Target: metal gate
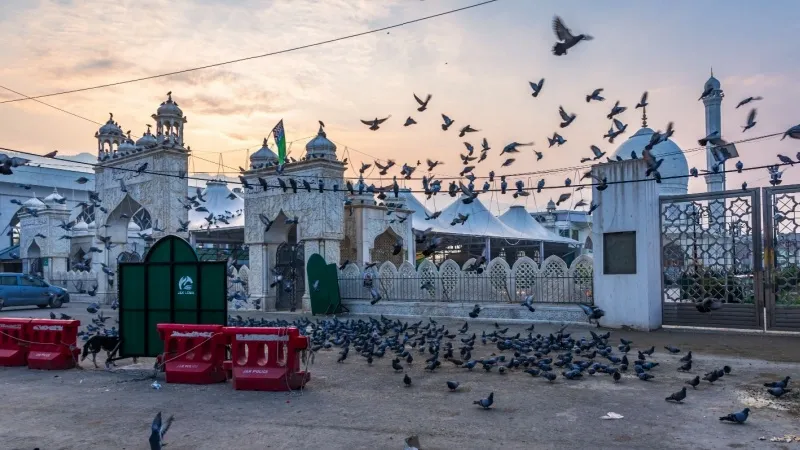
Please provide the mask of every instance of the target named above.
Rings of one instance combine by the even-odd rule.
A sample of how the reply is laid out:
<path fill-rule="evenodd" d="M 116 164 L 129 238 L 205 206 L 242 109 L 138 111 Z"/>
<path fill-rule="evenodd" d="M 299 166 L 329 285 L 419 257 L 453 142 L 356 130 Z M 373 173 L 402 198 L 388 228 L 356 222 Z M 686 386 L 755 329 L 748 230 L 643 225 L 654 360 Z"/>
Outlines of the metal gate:
<path fill-rule="evenodd" d="M 276 310 L 289 310 L 293 311 L 297 308 L 301 306 L 302 297 L 305 292 L 305 268 L 304 243 L 291 244 L 284 242 L 276 249 L 276 261 L 275 268 L 282 272 L 284 282 L 281 286 L 276 286 Z M 286 285 L 286 281 L 291 282 Z"/>
<path fill-rule="evenodd" d="M 797 235 L 800 231 L 800 184 L 790 186 L 780 186 L 763 189 L 763 215 L 765 250 L 764 254 L 765 268 L 765 300 L 767 315 L 767 328 L 771 330 L 790 331 L 800 331 L 800 239 Z"/>
<path fill-rule="evenodd" d="M 760 212 L 760 197 L 758 189 L 660 197 L 662 276 L 663 324 L 700 327 L 763 329 L 763 303 Z"/>

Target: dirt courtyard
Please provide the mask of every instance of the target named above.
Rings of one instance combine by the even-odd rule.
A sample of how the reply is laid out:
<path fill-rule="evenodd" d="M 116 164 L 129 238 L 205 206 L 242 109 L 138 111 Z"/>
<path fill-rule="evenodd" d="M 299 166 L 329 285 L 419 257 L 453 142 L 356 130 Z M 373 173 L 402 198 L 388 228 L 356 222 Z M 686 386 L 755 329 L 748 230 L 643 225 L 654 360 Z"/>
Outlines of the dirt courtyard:
<path fill-rule="evenodd" d="M 84 369 L 56 372 L 30 370 L 26 368 L 0 368 L 0 387 L 4 396 L 0 408 L 0 447 L 7 449 L 148 449 L 149 424 L 158 410 L 176 419 L 165 439 L 169 449 L 403 449 L 403 438 L 419 434 L 422 449 L 684 448 L 689 449 L 748 448 L 794 448 L 800 444 L 771 443 L 770 438 L 800 433 L 800 388 L 776 400 L 760 385 L 789 375 L 800 384 L 800 337 L 752 336 L 666 331 L 651 333 L 612 331 L 610 342 L 616 348 L 620 337 L 634 341 L 628 358 L 635 359 L 636 350 L 656 346 L 652 360 L 661 364 L 650 372 L 656 377 L 648 383 L 635 378 L 631 369 L 616 385 L 608 375 L 587 376 L 572 382 L 560 376 L 552 384 L 516 369 L 504 374 L 459 368 L 445 361 L 433 374 L 423 370 L 425 357 L 413 351 L 415 362 L 404 365 L 413 385 L 404 387 L 403 374 L 392 371 L 390 352 L 370 365 L 353 350 L 345 362 L 336 364 L 339 348 L 319 351 L 311 368 L 312 380 L 302 392 L 284 393 L 234 391 L 229 383 L 204 386 L 167 384 L 160 375 L 161 390 L 151 388 L 151 361 L 140 361 L 141 369 L 122 365 L 112 372 L 93 368 L 90 361 L 83 362 Z M 703 381 L 696 391 L 690 388 L 683 404 L 668 403 L 663 398 L 685 386 L 684 381 L 729 364 L 733 371 L 712 385 Z M 721 423 L 717 417 L 749 407 L 752 415 L 744 426 Z M 3 317 L 47 317 L 48 310 L 20 309 L 0 312 Z M 677 372 L 678 360 L 687 350 L 693 350 L 695 366 L 690 373 Z M 472 359 L 502 354 L 493 344 L 484 346 L 477 340 Z M 61 310 L 87 323 L 86 305 L 74 304 Z M 491 410 L 483 410 L 472 403 L 485 397 L 494 391 L 495 403 Z M 473 321 L 469 332 L 494 331 L 493 323 Z M 569 327 L 573 337 L 589 336 L 587 327 Z M 455 333 L 464 321 L 439 320 Z M 449 379 L 462 383 L 458 392 L 449 392 L 445 384 Z M 556 326 L 536 325 L 534 334 L 554 331 Z M 662 347 L 673 344 L 684 351 L 672 356 Z M 610 411 L 624 416 L 616 421 L 599 419 Z M 511 325 L 508 333 L 524 332 L 525 325 Z M 293 316 L 256 313 L 257 317 L 279 317 L 292 320 Z"/>

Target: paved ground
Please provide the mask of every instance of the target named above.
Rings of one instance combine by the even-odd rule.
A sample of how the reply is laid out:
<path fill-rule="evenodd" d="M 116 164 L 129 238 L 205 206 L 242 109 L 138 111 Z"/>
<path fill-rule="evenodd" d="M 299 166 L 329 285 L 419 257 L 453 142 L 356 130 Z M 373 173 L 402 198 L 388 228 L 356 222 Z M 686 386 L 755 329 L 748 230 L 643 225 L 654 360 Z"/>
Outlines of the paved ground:
<path fill-rule="evenodd" d="M 414 386 L 405 389 L 401 374 L 392 373 L 388 357 L 370 366 L 353 352 L 344 364 L 336 364 L 337 351 L 321 351 L 311 369 L 313 379 L 301 394 L 238 392 L 225 384 L 209 386 L 164 385 L 160 391 L 153 390 L 143 371 L 123 369 L 113 373 L 93 369 L 43 373 L 22 368 L 0 368 L 0 384 L 4 399 L 0 407 L 0 448 L 146 449 L 150 420 L 159 409 L 177 418 L 168 436 L 168 449 L 271 448 L 332 449 L 403 449 L 402 438 L 412 434 L 420 435 L 423 449 L 648 448 L 796 448 L 799 444 L 775 444 L 760 439 L 800 433 L 800 395 L 794 392 L 777 401 L 771 400 L 759 384 L 789 374 L 800 384 L 800 338 L 675 332 L 651 333 L 615 332 L 611 335 L 634 340 L 634 348 L 657 347 L 654 359 L 662 364 L 652 372 L 657 378 L 648 384 L 628 376 L 615 386 L 609 376 L 595 376 L 579 382 L 560 379 L 551 384 L 523 373 L 469 372 L 446 363 L 434 374 L 424 373 L 421 358 L 407 369 Z M 681 388 L 685 379 L 728 364 L 734 371 L 712 386 L 704 382 L 682 405 L 665 403 L 664 397 Z M 696 368 L 690 375 L 676 372 L 678 357 L 661 350 L 666 343 L 693 350 Z M 753 411 L 745 426 L 720 424 L 717 417 L 747 406 Z M 1 311 L 0 316 L 46 317 L 50 310 L 22 309 Z M 495 395 L 495 408 L 485 412 L 471 403 L 492 391 Z M 85 305 L 72 304 L 61 311 L 86 320 Z M 489 356 L 497 347 L 478 344 L 473 357 Z M 444 381 L 457 380 L 463 384 L 460 392 L 449 393 Z M 607 411 L 624 415 L 622 420 L 600 420 Z M 586 328 L 574 328 L 573 335 L 589 334 Z M 550 332 L 554 327 L 537 326 L 537 332 Z M 463 322 L 445 322 L 451 330 Z M 493 324 L 481 324 L 480 329 L 493 329 Z M 524 326 L 511 326 L 512 333 Z"/>

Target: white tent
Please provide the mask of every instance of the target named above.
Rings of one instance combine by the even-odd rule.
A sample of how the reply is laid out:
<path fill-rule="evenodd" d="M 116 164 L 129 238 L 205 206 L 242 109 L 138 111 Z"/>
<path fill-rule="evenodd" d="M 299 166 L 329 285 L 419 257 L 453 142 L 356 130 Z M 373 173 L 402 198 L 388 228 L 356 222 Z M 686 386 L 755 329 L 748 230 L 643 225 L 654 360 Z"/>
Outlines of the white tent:
<path fill-rule="evenodd" d="M 526 235 L 507 226 L 491 213 L 477 198 L 468 204 L 463 203 L 461 196 L 459 199 L 444 209 L 438 220 L 441 233 L 475 236 L 514 239 L 529 239 Z M 459 223 L 455 225 L 451 225 L 452 221 L 458 214 L 467 215 L 469 216 L 464 224 Z"/>
<path fill-rule="evenodd" d="M 406 208 L 413 211 L 411 219 L 412 219 L 412 228 L 419 231 L 431 228 L 435 232 L 445 232 L 440 224 L 438 219 L 425 220 L 432 214 L 411 192 L 401 192 L 400 194 L 405 200 Z"/>
<path fill-rule="evenodd" d="M 578 244 L 578 242 L 570 238 L 560 236 L 549 231 L 533 218 L 523 206 L 519 205 L 514 205 L 498 218 L 507 226 L 525 235 L 527 239 L 538 241 L 569 244 Z"/>
<path fill-rule="evenodd" d="M 202 229 L 207 231 L 209 223 L 206 219 L 211 213 L 216 219 L 210 230 L 243 227 L 244 225 L 244 199 L 234 193 L 227 187 L 227 183 L 223 181 L 212 180 L 207 182 L 205 189 L 203 191 L 204 202 L 200 202 L 201 206 L 206 208 L 209 212 L 199 212 L 194 209 L 190 210 L 188 216 L 190 223 L 189 230 L 195 230 Z M 197 192 L 191 192 L 190 195 L 194 196 Z"/>

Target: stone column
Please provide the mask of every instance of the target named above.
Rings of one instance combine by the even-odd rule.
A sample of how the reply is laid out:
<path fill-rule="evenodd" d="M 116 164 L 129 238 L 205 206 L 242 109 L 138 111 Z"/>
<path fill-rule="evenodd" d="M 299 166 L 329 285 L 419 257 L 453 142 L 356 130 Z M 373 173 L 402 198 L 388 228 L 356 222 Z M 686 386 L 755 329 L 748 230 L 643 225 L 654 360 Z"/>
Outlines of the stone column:
<path fill-rule="evenodd" d="M 648 331 L 660 328 L 662 323 L 662 287 L 660 210 L 657 184 L 653 182 L 624 182 L 640 179 L 646 168 L 644 160 L 638 159 L 593 166 L 592 171 L 601 178 L 605 177 L 609 184 L 607 189 L 593 192 L 593 202 L 599 204 L 594 216 L 592 235 L 595 256 L 593 302 L 605 311 L 605 316 L 599 321 L 603 326 L 614 328 L 628 327 Z M 630 262 L 632 267 L 621 267 L 620 261 Z M 624 250 L 635 246 L 633 254 Z M 610 246 L 606 249 L 606 238 Z M 626 238 L 634 241 L 625 243 Z"/>

